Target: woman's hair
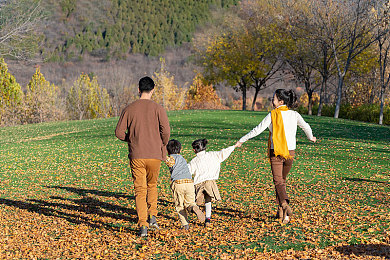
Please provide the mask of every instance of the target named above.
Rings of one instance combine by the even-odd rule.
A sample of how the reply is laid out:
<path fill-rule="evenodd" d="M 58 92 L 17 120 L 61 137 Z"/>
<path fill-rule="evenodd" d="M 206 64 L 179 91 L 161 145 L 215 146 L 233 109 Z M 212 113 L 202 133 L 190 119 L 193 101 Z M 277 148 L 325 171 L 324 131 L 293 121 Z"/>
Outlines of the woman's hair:
<path fill-rule="evenodd" d="M 297 97 L 295 92 L 293 90 L 277 89 L 275 92 L 276 97 L 277 95 L 278 100 L 283 100 L 285 105 L 289 108 L 295 108 L 297 105 L 296 100 L 297 102 Z"/>
<path fill-rule="evenodd" d="M 198 153 L 202 151 L 206 150 L 206 146 L 208 142 L 207 139 L 197 139 L 199 140 L 195 140 L 192 144 L 192 146 L 196 153 Z"/>
<path fill-rule="evenodd" d="M 172 139 L 170 139 L 166 147 L 169 155 L 174 154 L 179 154 L 181 150 L 181 144 L 178 140 Z"/>

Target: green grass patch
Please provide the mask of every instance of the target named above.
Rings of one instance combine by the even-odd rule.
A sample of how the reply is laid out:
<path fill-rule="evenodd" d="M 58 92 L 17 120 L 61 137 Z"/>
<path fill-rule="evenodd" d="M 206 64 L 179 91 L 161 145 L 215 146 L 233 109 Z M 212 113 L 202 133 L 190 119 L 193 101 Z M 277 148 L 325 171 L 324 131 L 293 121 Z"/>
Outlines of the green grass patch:
<path fill-rule="evenodd" d="M 45 258 L 75 258 L 83 254 L 92 257 L 148 257 L 158 259 L 165 255 L 182 259 L 231 255 L 256 255 L 264 251 L 281 252 L 289 249 L 304 250 L 344 244 L 349 245 L 380 243 L 387 243 L 390 220 L 389 202 L 390 180 L 390 127 L 333 118 L 304 116 L 305 120 L 311 125 L 318 142 L 314 144 L 308 140 L 302 130 L 298 129 L 296 159 L 288 179 L 288 190 L 294 215 L 290 224 L 282 226 L 274 217 L 276 210 L 274 190 L 269 163 L 266 157 L 268 131 L 250 140 L 234 151 L 230 158 L 223 163 L 218 183 L 223 201 L 213 205 L 213 227 L 206 229 L 196 222 L 188 233 L 182 231 L 174 209 L 170 187 L 169 170 L 162 164 L 159 182 L 159 220 L 161 229 L 150 233 L 148 241 L 138 240 L 133 186 L 127 157 L 127 145 L 115 138 L 114 131 L 118 118 L 48 123 L 4 128 L 0 129 L 0 201 L 1 225 L 5 231 L 0 236 L 2 256 L 27 257 L 28 251 L 17 245 L 23 239 L 26 248 Z M 168 113 L 171 126 L 171 137 L 179 140 L 183 146 L 182 154 L 188 161 L 195 157 L 190 144 L 196 139 L 206 137 L 209 141 L 208 150 L 219 150 L 230 146 L 259 123 L 266 116 L 266 112 L 232 111 L 174 111 Z M 79 247 L 74 243 L 77 239 L 84 247 Z"/>

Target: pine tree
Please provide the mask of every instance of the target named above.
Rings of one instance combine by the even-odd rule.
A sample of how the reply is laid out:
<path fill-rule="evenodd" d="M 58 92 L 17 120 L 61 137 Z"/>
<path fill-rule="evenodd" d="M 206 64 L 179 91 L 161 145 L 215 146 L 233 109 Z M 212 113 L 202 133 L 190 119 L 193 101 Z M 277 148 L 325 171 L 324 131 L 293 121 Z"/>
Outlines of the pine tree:
<path fill-rule="evenodd" d="M 16 81 L 13 75 L 8 72 L 8 67 L 3 58 L 0 58 L 0 125 L 10 125 L 18 123 L 20 119 L 21 105 L 23 98 L 23 93 L 20 85 Z"/>
<path fill-rule="evenodd" d="M 37 123 L 56 120 L 61 117 L 61 113 L 58 107 L 58 87 L 57 87 L 46 80 L 38 67 L 35 73 L 30 81 L 27 86 L 27 91 L 25 97 L 24 112 L 24 116 L 23 121 L 27 123 Z"/>

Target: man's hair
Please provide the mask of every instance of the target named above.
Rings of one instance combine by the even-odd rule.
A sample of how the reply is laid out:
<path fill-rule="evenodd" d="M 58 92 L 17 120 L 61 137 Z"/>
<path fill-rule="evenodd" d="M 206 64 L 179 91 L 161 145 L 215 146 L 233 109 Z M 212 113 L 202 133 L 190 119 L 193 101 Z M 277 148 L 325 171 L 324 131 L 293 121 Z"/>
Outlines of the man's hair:
<path fill-rule="evenodd" d="M 170 139 L 166 147 L 169 155 L 172 154 L 179 154 L 181 150 L 181 144 L 178 140 L 172 139 Z"/>
<path fill-rule="evenodd" d="M 155 84 L 152 78 L 146 76 L 146 77 L 141 78 L 139 81 L 139 91 L 142 93 L 147 92 L 147 93 L 154 89 Z"/>

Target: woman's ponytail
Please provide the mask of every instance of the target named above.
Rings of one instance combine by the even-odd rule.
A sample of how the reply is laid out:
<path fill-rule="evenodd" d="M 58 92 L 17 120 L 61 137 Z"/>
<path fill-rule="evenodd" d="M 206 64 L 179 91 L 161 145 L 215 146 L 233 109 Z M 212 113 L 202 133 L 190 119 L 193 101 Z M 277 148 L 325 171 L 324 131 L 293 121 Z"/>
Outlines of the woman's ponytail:
<path fill-rule="evenodd" d="M 294 92 L 291 88 L 288 92 L 289 92 L 289 101 L 287 105 L 290 108 L 295 108 L 297 104 L 296 105 L 297 97 L 295 91 Z"/>
<path fill-rule="evenodd" d="M 277 95 L 278 100 L 283 100 L 285 105 L 289 108 L 295 108 L 297 104 L 296 105 L 297 98 L 296 94 L 294 90 L 277 89 L 275 92 L 276 97 Z"/>

